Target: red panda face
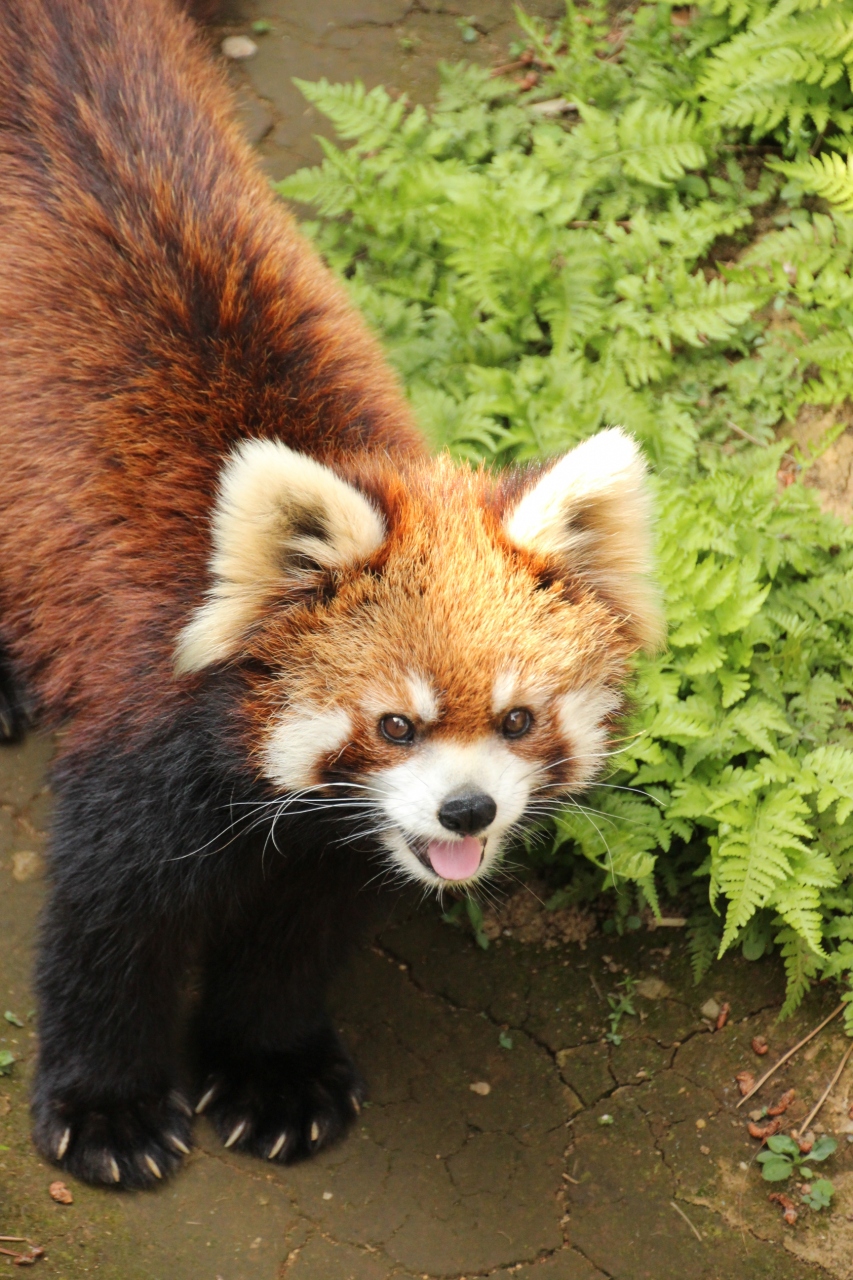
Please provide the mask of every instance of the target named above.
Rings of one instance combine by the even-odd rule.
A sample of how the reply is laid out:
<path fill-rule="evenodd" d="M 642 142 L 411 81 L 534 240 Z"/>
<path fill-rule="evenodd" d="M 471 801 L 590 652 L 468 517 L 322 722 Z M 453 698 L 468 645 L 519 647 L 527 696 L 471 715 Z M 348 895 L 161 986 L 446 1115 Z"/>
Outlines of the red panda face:
<path fill-rule="evenodd" d="M 602 765 L 631 653 L 658 640 L 660 623 L 656 599 L 647 579 L 649 534 L 642 465 L 632 440 L 615 429 L 587 441 L 540 475 L 498 477 L 453 466 L 446 458 L 415 464 L 402 475 L 375 463 L 351 465 L 348 479 L 274 442 L 247 442 L 224 471 L 214 526 L 214 588 L 179 639 L 178 671 L 196 670 L 216 661 L 245 657 L 270 675 L 256 676 L 244 710 L 254 765 L 282 795 L 311 798 L 311 806 L 346 803 L 359 817 L 354 828 L 377 839 L 397 873 L 430 886 L 476 880 L 496 868 L 509 835 L 560 797 L 588 785 Z"/>

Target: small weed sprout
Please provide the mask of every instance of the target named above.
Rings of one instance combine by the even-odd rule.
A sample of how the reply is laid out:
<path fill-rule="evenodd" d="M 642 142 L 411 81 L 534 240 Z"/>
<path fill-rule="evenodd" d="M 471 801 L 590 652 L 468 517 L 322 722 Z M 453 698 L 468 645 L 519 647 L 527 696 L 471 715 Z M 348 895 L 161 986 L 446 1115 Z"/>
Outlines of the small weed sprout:
<path fill-rule="evenodd" d="M 635 979 L 627 975 L 619 985 L 624 990 L 621 995 L 608 994 L 607 998 L 611 1011 L 608 1015 L 610 1029 L 606 1034 L 605 1039 L 615 1046 L 619 1046 L 622 1042 L 624 1037 L 619 1032 L 621 1021 L 625 1015 L 636 1016 L 636 1011 L 633 1003 L 633 999 L 637 983 Z"/>

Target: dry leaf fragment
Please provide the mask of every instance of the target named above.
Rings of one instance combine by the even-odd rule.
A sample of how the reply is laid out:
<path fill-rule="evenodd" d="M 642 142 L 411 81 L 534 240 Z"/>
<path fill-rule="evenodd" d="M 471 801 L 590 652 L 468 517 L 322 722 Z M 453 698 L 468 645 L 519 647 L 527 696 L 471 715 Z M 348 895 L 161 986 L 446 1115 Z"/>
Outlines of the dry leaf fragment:
<path fill-rule="evenodd" d="M 719 1031 L 727 1024 L 731 1005 L 726 1001 L 721 1007 L 716 1019 L 715 1026 L 715 1030 Z"/>
<path fill-rule="evenodd" d="M 49 1193 L 51 1197 L 55 1202 L 66 1205 L 73 1203 L 73 1195 L 64 1182 L 58 1180 L 51 1183 L 49 1187 Z"/>
<path fill-rule="evenodd" d="M 752 1039 L 751 1045 L 752 1049 L 759 1056 L 765 1056 L 769 1050 L 769 1046 L 766 1040 L 763 1036 L 757 1036 Z"/>
<path fill-rule="evenodd" d="M 782 1126 L 781 1118 L 777 1117 L 766 1125 L 762 1126 L 752 1121 L 749 1122 L 747 1126 L 749 1134 L 754 1138 L 762 1140 L 762 1141 L 778 1132 Z"/>
<path fill-rule="evenodd" d="M 751 1092 L 755 1082 L 755 1077 L 753 1073 L 747 1069 L 738 1073 L 735 1078 L 741 1095 L 744 1096 Z"/>
<path fill-rule="evenodd" d="M 781 1095 L 777 1103 L 767 1109 L 767 1115 L 773 1117 L 782 1115 L 787 1109 L 796 1096 L 795 1091 L 792 1087 Z"/>
<path fill-rule="evenodd" d="M 784 1220 L 791 1226 L 797 1221 L 798 1214 L 793 1201 L 785 1193 L 775 1192 L 769 1194 L 768 1199 L 772 1202 L 777 1203 L 782 1207 Z"/>

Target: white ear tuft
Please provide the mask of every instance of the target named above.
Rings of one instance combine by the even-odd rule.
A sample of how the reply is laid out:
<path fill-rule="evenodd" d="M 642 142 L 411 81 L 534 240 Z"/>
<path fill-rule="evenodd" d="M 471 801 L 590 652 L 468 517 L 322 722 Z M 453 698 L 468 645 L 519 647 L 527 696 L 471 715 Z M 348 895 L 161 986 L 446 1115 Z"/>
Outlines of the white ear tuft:
<path fill-rule="evenodd" d="M 506 534 L 517 546 L 559 561 L 586 580 L 623 617 L 625 629 L 637 645 L 651 651 L 662 642 L 664 626 L 658 594 L 648 576 L 652 569 L 650 504 L 646 484 L 646 468 L 635 441 L 620 428 L 610 428 L 588 439 L 556 462 L 504 518 Z"/>
<path fill-rule="evenodd" d="M 219 494 L 212 518 L 214 584 L 205 603 L 178 636 L 175 671 L 180 675 L 231 657 L 271 596 L 281 591 L 284 584 L 309 568 L 339 569 L 366 561 L 382 545 L 387 532 L 381 515 L 364 495 L 317 461 L 274 440 L 243 441 L 223 468 Z"/>

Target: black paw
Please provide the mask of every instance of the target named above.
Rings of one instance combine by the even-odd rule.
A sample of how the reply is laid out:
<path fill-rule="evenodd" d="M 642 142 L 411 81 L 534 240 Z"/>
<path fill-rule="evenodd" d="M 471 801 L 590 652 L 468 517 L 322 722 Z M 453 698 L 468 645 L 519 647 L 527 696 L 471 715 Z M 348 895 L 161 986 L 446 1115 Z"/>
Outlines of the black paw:
<path fill-rule="evenodd" d="M 190 1124 L 192 1112 L 184 1097 L 174 1092 L 163 1097 L 139 1099 L 130 1102 L 102 1100 L 90 1106 L 72 1105 L 50 1097 L 46 1102 L 36 1097 L 33 1104 L 35 1146 L 45 1158 L 85 1182 L 122 1188 L 143 1188 L 153 1186 L 173 1173 L 190 1150 L 191 1141 Z"/>
<path fill-rule="evenodd" d="M 220 1062 L 207 1079 L 195 1110 L 208 1114 L 225 1146 L 285 1164 L 309 1157 L 342 1137 L 360 1112 L 365 1086 L 339 1039 L 329 1029 L 296 1051 L 259 1054 Z"/>

